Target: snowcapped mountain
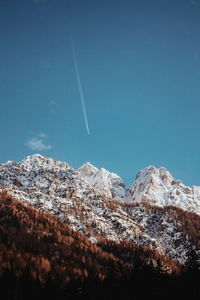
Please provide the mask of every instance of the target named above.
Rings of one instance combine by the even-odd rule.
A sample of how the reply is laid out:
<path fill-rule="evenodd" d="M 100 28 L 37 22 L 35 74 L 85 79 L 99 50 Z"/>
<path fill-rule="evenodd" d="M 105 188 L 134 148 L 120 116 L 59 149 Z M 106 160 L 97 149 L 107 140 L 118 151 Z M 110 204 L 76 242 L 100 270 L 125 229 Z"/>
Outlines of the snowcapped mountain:
<path fill-rule="evenodd" d="M 77 171 L 81 173 L 81 175 L 85 181 L 95 189 L 99 191 L 100 193 L 105 195 L 107 197 L 112 198 L 116 200 L 124 201 L 126 196 L 126 191 L 124 183 L 120 177 L 116 174 L 110 172 L 103 168 L 99 169 L 87 162 L 77 170 Z"/>
<path fill-rule="evenodd" d="M 154 166 L 149 166 L 138 173 L 138 174 L 130 189 L 128 190 L 127 197 L 129 201 L 138 202 L 136 203 L 146 202 L 150 204 L 162 207 L 169 206 L 175 206 L 184 210 L 195 213 L 200 215 L 200 187 L 195 186 L 191 187 L 186 186 L 179 180 L 174 179 L 170 173 L 163 167 L 159 168 L 155 168 Z"/>
<path fill-rule="evenodd" d="M 186 229 L 184 221 L 187 217 L 192 219 L 188 212 L 195 213 L 197 218 L 200 213 L 200 187 L 187 187 L 173 178 L 171 174 L 164 168 L 147 167 L 139 173 L 130 188 L 126 189 L 122 180 L 119 176 L 104 169 L 99 169 L 89 163 L 85 164 L 76 170 L 64 162 L 58 161 L 36 154 L 27 157 L 18 163 L 10 161 L 0 166 L 0 188 L 21 201 L 30 203 L 40 210 L 47 211 L 66 223 L 74 230 L 83 233 L 90 241 L 97 243 L 103 239 L 118 242 L 127 241 L 138 245 L 147 246 L 173 259 L 186 263 L 192 248 L 200 257 L 200 249 L 196 240 Z"/>

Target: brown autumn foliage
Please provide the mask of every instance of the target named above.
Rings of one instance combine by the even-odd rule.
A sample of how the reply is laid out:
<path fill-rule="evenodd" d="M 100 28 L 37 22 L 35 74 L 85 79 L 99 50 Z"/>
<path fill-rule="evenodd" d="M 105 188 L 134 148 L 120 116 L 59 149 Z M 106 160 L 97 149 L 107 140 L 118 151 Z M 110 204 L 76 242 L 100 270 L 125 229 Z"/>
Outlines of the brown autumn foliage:
<path fill-rule="evenodd" d="M 149 265 L 158 270 L 169 273 L 179 273 L 181 269 L 180 264 L 165 257 L 157 252 L 146 247 L 140 247 L 130 243 L 124 242 L 117 244 L 113 242 L 109 242 L 102 238 L 98 245 L 93 244 L 83 235 L 70 229 L 67 225 L 62 223 L 49 213 L 39 211 L 26 203 L 23 203 L 7 194 L 8 192 L 4 191 L 0 193 L 0 277 L 7 270 L 14 270 L 15 275 L 19 277 L 28 272 L 32 278 L 37 279 L 43 284 L 49 278 L 57 280 L 61 286 L 64 285 L 72 280 L 92 278 L 104 279 L 108 277 L 122 277 L 128 274 L 131 268 L 141 267 L 145 264 Z M 189 239 L 199 243 L 200 239 L 200 219 L 197 215 L 185 212 L 183 210 L 173 207 L 166 207 L 165 209 L 148 205 L 144 205 L 145 209 L 152 213 L 170 213 L 182 231 L 186 233 Z M 129 209 L 133 206 L 125 204 L 126 208 Z"/>
<path fill-rule="evenodd" d="M 141 269 L 147 265 L 148 266 L 153 269 L 159 273 L 165 273 L 177 275 L 181 273 L 183 267 L 178 261 L 172 260 L 157 251 L 153 250 L 146 246 L 139 246 L 135 244 L 126 241 L 120 242 L 122 243 L 117 244 L 111 241 L 105 242 L 97 244 L 103 249 L 108 252 L 113 254 L 118 257 L 126 263 L 131 264 L 134 270 Z"/>
<path fill-rule="evenodd" d="M 0 194 L 0 277 L 7 271 L 10 270 L 14 271 L 15 276 L 19 277 L 26 273 L 30 274 L 31 278 L 39 280 L 41 283 L 45 283 L 47 279 L 56 280 L 60 286 L 63 286 L 72 280 L 84 280 L 88 278 L 97 278 L 101 280 L 111 276 L 118 277 L 127 275 L 128 267 L 110 253 L 104 251 L 100 248 L 90 242 L 81 234 L 69 229 L 67 225 L 62 223 L 48 213 L 40 212 L 27 204 L 21 202 L 8 195 L 5 191 Z"/>
<path fill-rule="evenodd" d="M 199 277 L 199 273 L 190 273 L 182 276 L 168 276 L 167 273 L 171 275 L 179 274 L 182 269 L 180 264 L 165 257 L 157 252 L 146 247 L 141 247 L 125 242 L 118 244 L 101 238 L 98 245 L 93 244 L 81 234 L 74 231 L 51 215 L 45 212 L 41 212 L 29 205 L 11 197 L 5 192 L 0 192 L 0 278 L 1 300 L 50 299 L 62 300 L 67 299 L 76 300 L 95 299 L 99 300 L 104 299 L 133 299 L 129 297 L 134 294 L 134 300 L 149 299 L 180 299 L 180 290 L 183 290 L 182 295 L 198 299 L 199 293 L 198 285 L 193 285 L 194 280 Z M 189 230 L 191 238 L 197 238 L 198 218 L 193 222 L 193 216 L 189 214 L 189 221 L 185 221 L 186 216 L 183 211 L 170 207 L 166 209 L 177 218 L 177 222 L 185 231 Z M 149 211 L 166 213 L 163 209 L 149 207 Z"/>

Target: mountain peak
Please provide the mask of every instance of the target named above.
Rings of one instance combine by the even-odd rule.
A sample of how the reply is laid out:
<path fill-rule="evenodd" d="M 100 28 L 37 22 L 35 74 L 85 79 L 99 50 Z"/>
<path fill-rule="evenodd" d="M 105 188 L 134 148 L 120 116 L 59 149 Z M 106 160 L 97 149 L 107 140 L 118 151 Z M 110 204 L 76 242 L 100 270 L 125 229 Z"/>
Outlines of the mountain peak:
<path fill-rule="evenodd" d="M 153 166 L 149 166 L 140 171 L 133 182 L 131 187 L 127 193 L 127 197 L 128 201 L 140 203 L 145 202 L 151 205 L 154 205 L 162 207 L 169 206 L 175 206 L 188 211 L 195 212 L 200 215 L 200 207 L 199 203 L 200 195 L 200 187 L 187 187 L 179 180 L 174 179 L 170 172 L 163 167 L 157 168 Z"/>
<path fill-rule="evenodd" d="M 90 176 L 96 173 L 98 170 L 96 167 L 89 162 L 85 162 L 87 163 L 84 163 L 81 167 L 76 170 L 80 172 L 82 172 L 80 173 L 87 175 L 85 176 Z"/>
<path fill-rule="evenodd" d="M 32 154 L 23 159 L 20 163 L 25 169 L 30 170 L 35 169 L 33 170 L 42 169 L 52 169 L 56 168 L 58 169 L 62 169 L 66 170 L 67 169 L 71 169 L 71 168 L 66 162 L 62 162 L 39 154 Z"/>
<path fill-rule="evenodd" d="M 116 174 L 109 171 L 104 168 L 99 169 L 92 165 L 91 163 L 87 162 L 78 169 L 77 170 L 81 175 L 86 182 L 101 193 L 102 194 L 109 198 L 112 198 L 118 200 L 124 200 L 125 196 L 126 193 L 124 184 L 121 178 Z"/>
<path fill-rule="evenodd" d="M 55 160 L 38 154 L 28 156 L 18 163 L 14 162 L 10 162 L 0 165 L 0 184 L 9 185 L 14 181 L 22 188 L 34 186 L 37 182 L 38 187 L 45 186 L 51 186 L 51 191 L 58 189 L 65 195 L 66 193 L 67 180 L 74 180 L 74 183 L 83 187 L 79 188 L 75 188 L 78 194 L 82 195 L 86 189 L 90 190 L 104 197 L 125 202 L 130 202 L 145 203 L 162 207 L 169 206 L 175 206 L 187 211 L 194 212 L 200 215 L 200 187 L 196 186 L 190 187 L 185 186 L 180 180 L 174 179 L 172 175 L 163 167 L 158 168 L 151 165 L 145 168 L 138 173 L 130 188 L 126 189 L 123 181 L 118 175 L 103 168 L 98 169 L 88 161 L 76 170 L 70 167 L 67 163 Z M 53 173 L 56 179 L 53 183 L 48 179 Z M 64 180 L 62 187 L 61 186 L 61 181 Z"/>
<path fill-rule="evenodd" d="M 26 157 L 22 160 L 22 161 L 26 162 L 24 161 L 29 162 L 27 161 L 31 162 L 30 161 L 34 162 L 32 161 L 43 160 L 44 158 L 45 157 L 39 154 L 33 154 L 31 155 L 30 155 Z"/>
<path fill-rule="evenodd" d="M 142 182 L 147 183 L 150 181 L 155 184 L 160 184 L 160 182 L 161 182 L 168 185 L 171 184 L 174 179 L 170 173 L 166 168 L 162 167 L 158 168 L 154 166 L 148 166 L 140 171 L 137 175 L 135 180 L 133 183 L 134 185 L 134 182 Z"/>

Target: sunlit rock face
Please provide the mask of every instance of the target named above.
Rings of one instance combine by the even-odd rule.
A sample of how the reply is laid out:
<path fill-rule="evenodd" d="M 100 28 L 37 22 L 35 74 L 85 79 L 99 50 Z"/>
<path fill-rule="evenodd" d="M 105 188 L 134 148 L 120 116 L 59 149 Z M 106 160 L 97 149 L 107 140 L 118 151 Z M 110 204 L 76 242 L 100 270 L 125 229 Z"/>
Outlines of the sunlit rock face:
<path fill-rule="evenodd" d="M 179 180 L 174 179 L 170 173 L 163 167 L 159 168 L 155 168 L 154 166 L 150 166 L 139 172 L 130 189 L 128 189 L 127 196 L 127 200 L 135 202 L 146 202 L 150 204 L 162 207 L 169 206 L 175 206 L 184 210 L 198 214 L 200 214 L 200 187 L 195 186 L 191 187 L 186 186 Z"/>
<path fill-rule="evenodd" d="M 181 211 L 194 213 L 200 216 L 200 187 L 186 187 L 180 180 L 175 180 L 165 168 L 157 168 L 150 166 L 139 172 L 131 187 L 127 189 L 119 176 L 103 168 L 99 169 L 88 162 L 76 170 L 66 163 L 36 154 L 27 157 L 18 163 L 10 161 L 0 166 L 0 188 L 5 190 L 19 200 L 32 205 L 40 210 L 49 212 L 68 225 L 74 230 L 82 233 L 91 241 L 95 243 L 102 239 L 118 242 L 126 241 L 149 247 L 171 258 L 185 263 L 188 258 L 188 254 L 191 249 L 195 250 L 198 256 L 200 252 L 196 243 L 184 229 L 183 219 Z"/>
<path fill-rule="evenodd" d="M 85 163 L 84 165 L 80 167 L 77 171 L 80 172 L 84 180 L 94 188 L 107 197 L 112 198 L 116 200 L 125 201 L 126 190 L 125 187 L 124 183 L 120 177 L 116 174 L 108 171 L 104 168 L 98 169 L 89 163 Z"/>

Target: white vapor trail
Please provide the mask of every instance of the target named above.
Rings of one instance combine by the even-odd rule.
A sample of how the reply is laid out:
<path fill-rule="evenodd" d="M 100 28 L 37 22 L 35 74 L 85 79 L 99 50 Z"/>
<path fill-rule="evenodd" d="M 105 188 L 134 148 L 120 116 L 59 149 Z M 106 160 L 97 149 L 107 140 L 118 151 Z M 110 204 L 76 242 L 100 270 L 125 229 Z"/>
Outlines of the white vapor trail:
<path fill-rule="evenodd" d="M 77 61 L 75 49 L 73 41 L 72 42 L 72 51 L 73 59 L 75 70 L 76 76 L 78 87 L 79 94 L 81 102 L 82 107 L 83 115 L 85 121 L 86 129 L 89 136 L 90 132 L 88 122 L 86 107 L 85 102 L 82 86 L 81 81 L 80 74 Z"/>

